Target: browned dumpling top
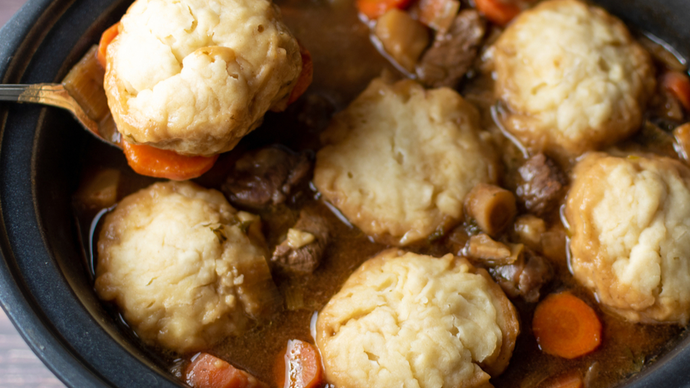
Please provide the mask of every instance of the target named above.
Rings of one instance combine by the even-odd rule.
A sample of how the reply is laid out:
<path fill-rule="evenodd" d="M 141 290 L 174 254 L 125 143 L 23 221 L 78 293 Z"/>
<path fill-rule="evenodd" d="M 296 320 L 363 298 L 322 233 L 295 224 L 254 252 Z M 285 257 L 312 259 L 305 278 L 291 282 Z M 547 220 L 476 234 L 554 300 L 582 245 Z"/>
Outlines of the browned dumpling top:
<path fill-rule="evenodd" d="M 686 324 L 690 315 L 690 205 L 690 169 L 679 161 L 656 156 L 640 156 L 618 157 L 595 152 L 587 156 L 575 166 L 572 188 L 568 194 L 565 214 L 572 234 L 570 246 L 573 275 L 578 281 L 595 292 L 604 307 L 633 322 Z"/>
<path fill-rule="evenodd" d="M 114 211 L 106 217 L 98 243 L 98 260 L 95 287 L 100 299 L 115 302 L 121 310 L 126 321 L 145 342 L 181 353 L 205 349 L 229 335 L 240 335 L 256 320 L 269 315 L 280 301 L 277 289 L 271 278 L 257 216 L 237 211 L 230 206 L 220 192 L 202 188 L 190 182 L 169 182 L 155 184 L 123 199 Z"/>
<path fill-rule="evenodd" d="M 546 151 L 553 156 L 576 156 L 584 152 L 613 144 L 627 137 L 639 128 L 647 102 L 654 92 L 656 83 L 654 68 L 649 55 L 631 36 L 625 25 L 602 9 L 576 0 L 550 0 L 520 14 L 500 37 L 493 47 L 496 80 L 495 93 L 505 104 L 508 112 L 505 122 L 506 128 L 529 148 L 538 151 Z"/>
<path fill-rule="evenodd" d="M 488 387 L 490 377 L 500 374 L 508 365 L 519 330 L 518 316 L 515 309 L 498 285 L 493 281 L 485 270 L 473 267 L 466 259 L 449 255 L 437 258 L 392 249 L 383 252 L 366 262 L 352 274 L 342 288 L 319 313 L 316 328 L 316 341 L 323 358 L 327 381 L 339 387 L 357 388 L 380 387 Z"/>
<path fill-rule="evenodd" d="M 283 23 L 279 9 L 269 0 L 223 0 L 211 2 L 199 1 L 137 0 L 122 18 L 119 34 L 108 47 L 105 86 L 109 106 L 118 129 L 127 141 L 172 150 L 185 155 L 212 155 L 232 149 L 243 136 L 258 126 L 268 109 L 283 110 L 301 71 L 302 63 L 298 42 Z"/>
<path fill-rule="evenodd" d="M 344 111 L 336 115 L 321 137 L 325 145 L 318 153 L 314 176 L 314 183 L 327 200 L 334 204 L 352 223 L 379 241 L 402 246 L 424 239 L 435 232 L 441 232 L 460 221 L 463 215 L 463 198 L 477 183 L 497 181 L 497 167 L 493 146 L 479 126 L 478 114 L 474 106 L 450 88 L 427 90 L 411 79 L 393 83 L 380 78 L 372 81 L 366 90 Z"/>

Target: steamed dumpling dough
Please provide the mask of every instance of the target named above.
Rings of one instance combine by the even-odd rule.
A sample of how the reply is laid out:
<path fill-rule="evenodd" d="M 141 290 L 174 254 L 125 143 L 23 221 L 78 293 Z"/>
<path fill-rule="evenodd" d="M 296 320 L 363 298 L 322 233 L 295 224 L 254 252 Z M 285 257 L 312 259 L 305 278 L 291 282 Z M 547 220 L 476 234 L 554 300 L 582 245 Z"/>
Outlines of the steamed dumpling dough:
<path fill-rule="evenodd" d="M 204 349 L 227 336 L 240 334 L 256 319 L 267 316 L 280 300 L 266 261 L 258 217 L 233 209 L 220 192 L 204 189 L 187 181 L 155 184 L 123 199 L 114 211 L 106 217 L 98 244 L 97 277 L 95 287 L 100 298 L 117 304 L 127 322 L 144 341 L 181 353 Z"/>
<path fill-rule="evenodd" d="M 325 145 L 317 154 L 314 178 L 314 183 L 324 197 L 340 210 L 352 223 L 379 241 L 403 246 L 444 230 L 461 219 L 463 198 L 477 183 L 496 181 L 493 147 L 483 139 L 479 126 L 477 110 L 453 90 L 444 88 L 427 91 L 414 81 L 405 80 L 392 84 L 382 79 L 375 79 L 361 95 L 344 111 L 336 115 L 322 136 L 322 141 Z"/>
<path fill-rule="evenodd" d="M 497 95 L 507 106 L 506 129 L 532 150 L 548 152 L 553 155 L 564 153 L 571 156 L 613 144 L 635 132 L 640 126 L 647 101 L 655 89 L 654 69 L 649 55 L 632 37 L 623 23 L 600 8 L 574 0 L 554 0 L 541 3 L 532 9 L 521 13 L 500 37 L 493 47 Z"/>
<path fill-rule="evenodd" d="M 212 155 L 232 149 L 242 137 L 260 124 L 266 111 L 283 109 L 301 71 L 302 64 L 299 45 L 282 21 L 279 9 L 268 0 L 136 0 L 121 20 L 120 33 L 108 47 L 105 86 L 109 105 L 118 129 L 128 141 L 173 150 L 184 155 Z"/>
<path fill-rule="evenodd" d="M 384 252 L 366 262 L 350 276 L 342 288 L 319 313 L 316 326 L 316 342 L 323 357 L 327 381 L 339 388 L 399 387 L 410 388 L 455 387 L 490 387 L 489 378 L 501 373 L 509 363 L 519 330 L 517 312 L 499 286 L 494 283 L 485 270 L 474 268 L 466 259 L 447 255 L 440 259 L 392 249 Z"/>
<path fill-rule="evenodd" d="M 578 281 L 595 292 L 604 306 L 632 322 L 653 322 L 686 324 L 690 315 L 690 169 L 678 161 L 656 156 L 645 157 L 635 156 L 624 158 L 595 153 L 587 156 L 575 166 L 572 188 L 568 194 L 565 214 L 572 234 L 570 245 L 572 270 Z"/>

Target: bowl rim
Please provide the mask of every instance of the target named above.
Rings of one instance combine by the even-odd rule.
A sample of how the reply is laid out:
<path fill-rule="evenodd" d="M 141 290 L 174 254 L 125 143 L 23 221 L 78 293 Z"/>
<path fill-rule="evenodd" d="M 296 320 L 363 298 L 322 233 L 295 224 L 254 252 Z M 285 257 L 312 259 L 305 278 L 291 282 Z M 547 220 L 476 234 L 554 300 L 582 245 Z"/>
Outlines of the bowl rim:
<path fill-rule="evenodd" d="M 39 312 L 39 307 L 25 294 L 26 290 L 9 264 L 8 259 L 12 254 L 12 249 L 6 237 L 7 233 L 4 216 L 0 225 L 1 238 L 0 243 L 0 305 L 23 339 L 42 362 L 67 386 L 94 386 L 105 385 L 103 380 L 93 373 L 61 343 L 60 338 L 48 328 Z M 0 62 L 0 75 L 3 83 L 7 83 L 11 72 L 22 66 L 18 61 L 16 55 L 31 50 L 29 46 L 36 45 L 41 39 L 35 30 L 36 25 L 53 0 L 29 0 L 0 30 L 0 58 L 6 59 Z M 5 123 L 10 112 L 3 112 Z M 4 133 L 4 122 L 2 128 Z"/>
<path fill-rule="evenodd" d="M 43 204 L 39 203 L 44 188 L 37 176 L 41 157 L 35 157 L 40 148 L 41 129 L 47 117 L 69 118 L 68 114 L 44 107 L 14 104 L 0 105 L 0 305 L 21 336 L 36 355 L 67 387 L 178 387 L 186 385 L 152 362 L 115 339 L 106 328 L 87 308 L 74 290 L 57 260 L 41 212 Z M 4 83 L 51 82 L 56 74 L 45 75 L 34 69 L 33 62 L 46 59 L 42 53 L 50 43 L 66 39 L 58 30 L 76 19 L 81 27 L 95 24 L 97 20 L 84 19 L 89 8 L 104 11 L 126 0 L 29 0 L 8 22 L 0 31 L 0 79 Z M 64 57 L 57 57 L 47 66 L 54 66 Z M 72 34 L 85 34 L 85 29 Z"/>

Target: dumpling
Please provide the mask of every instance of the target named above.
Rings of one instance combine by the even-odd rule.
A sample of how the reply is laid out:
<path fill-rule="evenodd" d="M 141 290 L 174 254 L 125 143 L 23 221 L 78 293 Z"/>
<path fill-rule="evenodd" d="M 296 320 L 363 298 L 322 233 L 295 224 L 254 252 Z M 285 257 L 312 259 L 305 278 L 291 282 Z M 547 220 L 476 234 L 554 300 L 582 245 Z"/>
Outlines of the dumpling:
<path fill-rule="evenodd" d="M 568 194 L 565 215 L 570 228 L 571 238 L 570 243 L 572 272 L 578 281 L 595 292 L 604 307 L 633 322 L 686 324 L 690 315 L 690 169 L 679 161 L 657 156 L 640 156 L 618 157 L 596 153 L 588 155 L 575 166 L 572 186 Z"/>
<path fill-rule="evenodd" d="M 127 141 L 175 151 L 184 155 L 213 155 L 232 149 L 243 136 L 260 125 L 267 110 L 283 110 L 302 69 L 302 61 L 298 42 L 283 23 L 279 9 L 269 0 L 222 0 L 212 1 L 190 0 L 173 1 L 163 0 L 137 0 L 122 18 L 118 35 L 108 47 L 105 86 L 109 106 L 118 129 Z"/>
<path fill-rule="evenodd" d="M 344 111 L 336 115 L 322 136 L 322 141 L 325 145 L 317 154 L 313 181 L 318 190 L 354 224 L 379 241 L 402 246 L 424 239 L 434 233 L 442 233 L 460 220 L 463 214 L 463 198 L 478 182 L 493 183 L 496 179 L 496 161 L 493 147 L 479 128 L 477 110 L 454 91 L 448 88 L 426 90 L 414 81 L 406 80 L 392 83 L 380 78 L 372 81 L 366 90 Z"/>
<path fill-rule="evenodd" d="M 550 0 L 542 3 L 530 10 L 521 13 L 499 38 L 492 48 L 496 79 L 495 92 L 508 109 L 504 122 L 507 130 L 533 151 L 545 151 L 552 156 L 573 156 L 613 144 L 629 136 L 639 128 L 647 101 L 655 90 L 655 71 L 649 55 L 631 36 L 625 25 L 602 9 L 576 0 Z"/>
<path fill-rule="evenodd" d="M 485 270 L 473 267 L 466 259 L 448 255 L 438 258 L 390 249 L 369 260 L 353 273 L 340 290 L 319 313 L 316 325 L 316 343 L 323 358 L 327 382 L 343 388 L 396 387 L 489 387 L 489 377 L 500 374 L 508 365 L 519 329 L 517 312 L 499 286 L 494 283 Z"/>
<path fill-rule="evenodd" d="M 98 258 L 95 288 L 100 298 L 117 304 L 127 322 L 144 341 L 181 353 L 204 349 L 227 336 L 240 334 L 256 320 L 270 315 L 281 301 L 270 274 L 258 217 L 233 209 L 220 192 L 205 189 L 188 182 L 169 182 L 155 184 L 123 199 L 114 211 L 106 217 L 98 243 Z"/>

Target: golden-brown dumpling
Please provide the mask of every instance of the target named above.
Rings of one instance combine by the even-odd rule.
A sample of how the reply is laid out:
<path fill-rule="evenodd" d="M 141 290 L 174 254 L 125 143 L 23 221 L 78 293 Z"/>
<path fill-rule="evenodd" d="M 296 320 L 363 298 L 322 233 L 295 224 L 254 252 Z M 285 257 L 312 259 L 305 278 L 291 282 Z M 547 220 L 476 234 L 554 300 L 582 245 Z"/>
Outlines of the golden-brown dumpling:
<path fill-rule="evenodd" d="M 555 157 L 563 153 L 572 156 L 613 144 L 635 132 L 640 126 L 647 101 L 655 90 L 654 68 L 649 55 L 631 36 L 625 25 L 602 9 L 576 0 L 550 0 L 542 3 L 518 16 L 492 47 L 496 74 L 496 94 L 507 106 L 506 129 L 534 151 L 546 151 Z"/>
<path fill-rule="evenodd" d="M 449 255 L 437 258 L 392 249 L 383 252 L 366 262 L 350 276 L 342 288 L 319 313 L 316 326 L 316 342 L 323 357 L 327 382 L 343 388 L 406 387 L 490 387 L 489 378 L 499 374 L 507 367 L 519 330 L 517 312 L 499 286 L 495 284 L 486 271 L 472 266 L 466 259 Z"/>
<path fill-rule="evenodd" d="M 98 260 L 95 287 L 100 299 L 113 301 L 119 306 L 126 321 L 143 340 L 181 353 L 202 350 L 227 336 L 241 334 L 255 320 L 271 313 L 280 299 L 271 277 L 261 235 L 258 217 L 233 209 L 219 191 L 207 190 L 189 182 L 169 182 L 155 184 L 123 199 L 114 211 L 106 217 L 98 243 Z"/>
<path fill-rule="evenodd" d="M 463 198 L 478 183 L 485 182 L 490 183 L 496 181 L 496 168 L 494 150 L 479 127 L 477 110 L 453 90 L 446 88 L 427 90 L 414 81 L 406 80 L 392 83 L 380 78 L 372 81 L 366 90 L 344 111 L 336 115 L 321 137 L 325 145 L 317 154 L 314 178 L 315 185 L 328 201 L 332 203 L 354 224 L 379 241 L 403 246 L 425 238 L 436 232 L 441 232 L 459 221 L 463 214 Z"/>
<path fill-rule="evenodd" d="M 575 166 L 573 184 L 568 194 L 565 214 L 572 234 L 570 243 L 572 272 L 578 281 L 595 292 L 603 306 L 632 322 L 654 322 L 686 324 L 690 315 L 690 169 L 677 160 L 655 156 L 616 157 L 598 153 L 588 155 Z"/>
<path fill-rule="evenodd" d="M 179 1 L 157 0 L 137 0 L 122 18 L 119 34 L 108 47 L 105 86 L 109 106 L 119 131 L 129 142 L 150 145 L 188 155 L 212 155 L 232 149 L 243 136 L 258 126 L 267 110 L 283 110 L 302 68 L 299 44 L 282 21 L 279 9 L 269 0 L 183 0 Z"/>

